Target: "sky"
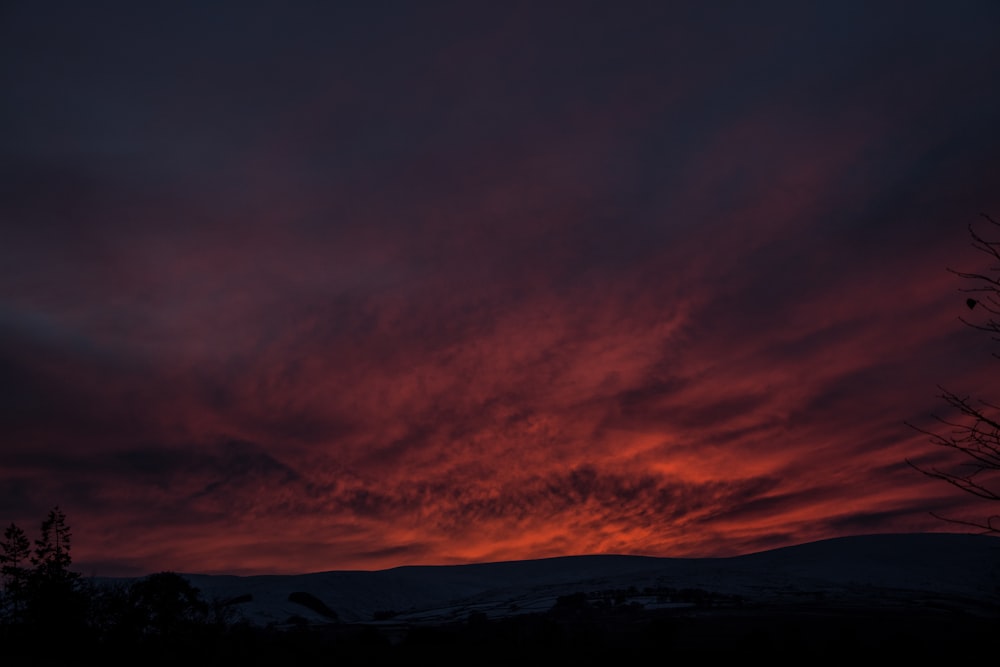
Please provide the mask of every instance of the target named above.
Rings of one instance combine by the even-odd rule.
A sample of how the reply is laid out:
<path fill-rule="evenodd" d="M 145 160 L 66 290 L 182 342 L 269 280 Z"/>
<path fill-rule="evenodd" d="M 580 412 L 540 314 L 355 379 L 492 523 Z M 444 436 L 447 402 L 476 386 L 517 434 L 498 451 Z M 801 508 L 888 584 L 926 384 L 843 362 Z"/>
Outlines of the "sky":
<path fill-rule="evenodd" d="M 982 520 L 991 508 L 907 465 L 954 463 L 905 422 L 927 427 L 944 408 L 937 386 L 997 400 L 995 342 L 958 321 L 968 314 L 954 269 L 983 270 L 985 257 L 971 248 L 968 227 L 1000 215 L 1000 5 L 994 2 L 337 2 L 12 2 L 0 4 L 0 521 L 17 523 L 33 537 L 50 507 L 61 507 L 73 532 L 73 566 L 85 574 L 135 575 L 164 570 L 209 573 L 292 573 L 610 553 L 681 557 L 735 555 L 841 535 L 964 530 L 929 513 Z"/>

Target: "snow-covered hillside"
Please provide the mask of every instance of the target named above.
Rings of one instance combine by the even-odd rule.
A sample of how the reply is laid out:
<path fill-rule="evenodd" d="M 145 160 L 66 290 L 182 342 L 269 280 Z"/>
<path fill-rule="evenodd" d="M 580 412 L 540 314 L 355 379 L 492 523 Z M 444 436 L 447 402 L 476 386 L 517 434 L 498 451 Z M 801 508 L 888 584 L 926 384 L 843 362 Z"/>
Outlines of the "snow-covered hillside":
<path fill-rule="evenodd" d="M 208 600 L 233 600 L 232 611 L 255 624 L 283 624 L 294 618 L 324 624 L 334 619 L 350 623 L 433 623 L 463 619 L 475 612 L 494 617 L 550 610 L 563 595 L 584 594 L 593 604 L 630 604 L 647 608 L 808 604 L 962 608 L 987 614 L 1000 608 L 1000 539 L 991 536 L 944 534 L 873 535 L 839 538 L 730 558 L 680 559 L 606 555 L 446 566 L 410 566 L 378 571 L 335 571 L 295 575 L 237 576 L 185 574 Z"/>

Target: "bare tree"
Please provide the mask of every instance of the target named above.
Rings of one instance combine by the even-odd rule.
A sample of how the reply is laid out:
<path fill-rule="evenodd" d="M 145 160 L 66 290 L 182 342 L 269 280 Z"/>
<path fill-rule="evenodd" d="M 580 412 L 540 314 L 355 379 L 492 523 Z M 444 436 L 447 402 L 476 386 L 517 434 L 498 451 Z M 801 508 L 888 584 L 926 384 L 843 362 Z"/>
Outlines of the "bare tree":
<path fill-rule="evenodd" d="M 931 444 L 952 450 L 962 462 L 950 470 L 916 464 L 908 458 L 907 463 L 923 474 L 941 480 L 985 501 L 1000 502 L 1000 407 L 983 399 L 974 399 L 939 386 L 941 398 L 955 416 L 951 418 L 934 417 L 940 426 L 934 431 L 906 424 L 929 437 Z M 995 341 L 1000 342 L 1000 237 L 993 241 L 970 224 L 968 228 L 972 246 L 989 257 L 991 264 L 983 273 L 948 270 L 966 281 L 969 286 L 960 290 L 969 294 L 964 305 L 979 319 L 959 318 L 969 327 L 989 333 Z M 1000 534 L 1000 514 L 989 515 L 984 521 L 972 521 L 944 517 L 931 513 L 939 519 L 976 528 L 982 532 Z M 987 215 L 981 215 L 992 226 L 989 231 L 1000 235 L 1000 224 Z"/>

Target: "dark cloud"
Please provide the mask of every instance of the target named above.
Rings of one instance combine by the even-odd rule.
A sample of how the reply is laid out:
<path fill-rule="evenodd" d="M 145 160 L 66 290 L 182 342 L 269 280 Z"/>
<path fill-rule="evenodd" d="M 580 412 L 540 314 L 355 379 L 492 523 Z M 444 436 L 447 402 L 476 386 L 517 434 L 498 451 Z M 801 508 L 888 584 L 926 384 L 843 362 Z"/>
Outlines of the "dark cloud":
<path fill-rule="evenodd" d="M 967 251 L 965 225 L 998 202 L 994 120 L 1000 115 L 998 13 L 993 3 L 968 1 L 942 8 L 938 3 L 735 6 L 658 2 L 480 6 L 448 2 L 416 5 L 180 3 L 162 11 L 130 3 L 7 3 L 0 26 L 0 258 L 0 419 L 5 433 L 0 510 L 26 523 L 59 501 L 79 526 L 75 549 L 97 568 L 237 571 L 314 570 L 616 551 L 667 555 L 732 553 L 855 531 L 934 529 L 929 505 L 972 510 L 905 465 L 905 458 L 936 462 L 939 452 L 902 422 L 929 423 L 937 382 L 974 392 L 991 388 L 990 344 L 956 322 L 967 309 L 946 267 L 982 261 Z"/>

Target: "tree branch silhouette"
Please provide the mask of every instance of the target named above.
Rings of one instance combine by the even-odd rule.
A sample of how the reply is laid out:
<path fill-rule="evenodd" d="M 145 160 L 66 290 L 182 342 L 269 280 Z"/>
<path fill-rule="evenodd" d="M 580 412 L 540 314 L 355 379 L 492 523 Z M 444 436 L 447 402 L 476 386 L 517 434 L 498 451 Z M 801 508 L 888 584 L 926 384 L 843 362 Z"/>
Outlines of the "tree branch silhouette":
<path fill-rule="evenodd" d="M 939 467 L 922 465 L 906 458 L 908 465 L 925 475 L 948 483 L 966 493 L 986 501 L 1000 502 L 1000 483 L 997 478 L 1000 467 L 1000 408 L 996 404 L 956 393 L 939 385 L 940 397 L 956 417 L 947 419 L 933 415 L 940 428 L 936 430 L 925 429 L 906 422 L 907 426 L 928 436 L 931 444 L 956 452 L 964 462 L 946 471 Z M 993 334 L 993 340 L 1000 342 L 1000 279 L 988 274 L 994 272 L 1000 274 L 1000 240 L 990 240 L 970 223 L 968 229 L 973 247 L 989 256 L 993 263 L 985 273 L 947 269 L 953 274 L 974 284 L 970 287 L 960 288 L 961 292 L 977 294 L 977 298 L 968 298 L 965 303 L 971 311 L 987 313 L 985 321 L 975 322 L 960 316 L 959 320 L 968 327 Z M 976 528 L 982 532 L 1000 534 L 1000 514 L 992 514 L 982 521 L 972 521 L 943 516 L 931 511 L 933 517 L 949 522 Z M 980 214 L 988 223 L 1000 231 L 1000 224 L 988 215 Z"/>

